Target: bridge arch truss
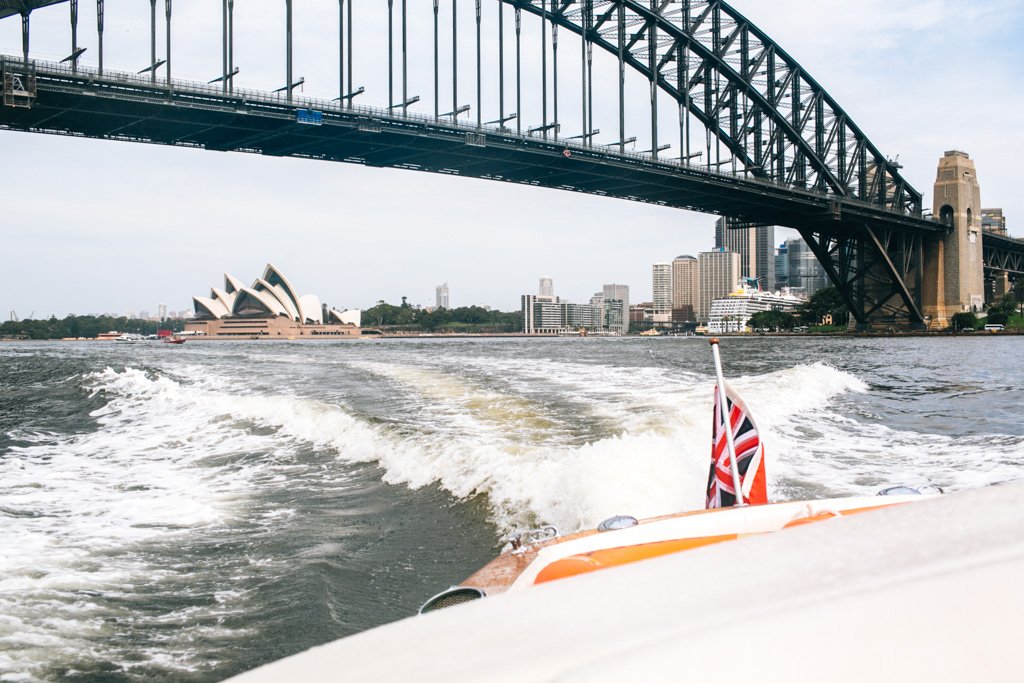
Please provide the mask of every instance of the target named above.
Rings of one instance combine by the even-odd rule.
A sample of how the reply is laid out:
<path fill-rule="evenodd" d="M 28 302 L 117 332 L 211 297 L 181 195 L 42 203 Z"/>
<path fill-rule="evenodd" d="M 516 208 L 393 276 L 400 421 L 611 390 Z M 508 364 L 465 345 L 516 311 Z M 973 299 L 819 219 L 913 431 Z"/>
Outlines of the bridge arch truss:
<path fill-rule="evenodd" d="M 357 106 L 353 76 L 352 7 L 359 0 L 338 0 L 339 93 L 336 103 L 314 102 L 294 95 L 291 0 L 287 0 L 287 80 L 281 95 L 246 93 L 234 87 L 232 0 L 224 0 L 224 65 L 213 87 L 170 80 L 171 0 L 166 0 L 167 55 L 158 60 L 154 9 L 150 61 L 145 76 L 103 73 L 102 20 L 99 24 L 99 71 L 78 67 L 77 0 L 72 0 L 72 53 L 68 70 L 28 65 L 28 18 L 31 11 L 63 0 L 0 0 L 0 18 L 21 13 L 25 35 L 25 72 L 32 89 L 11 94 L 33 107 L 51 107 L 37 115 L 3 109 L 0 126 L 16 129 L 323 159 L 475 176 L 608 195 L 730 216 L 742 221 L 795 227 L 812 247 L 860 325 L 878 317 L 921 325 L 920 287 L 922 240 L 946 233 L 946 227 L 922 217 L 922 197 L 824 89 L 789 54 L 727 3 L 720 0 L 462 0 L 476 9 L 476 24 L 456 30 L 458 0 L 433 0 L 433 27 L 415 33 L 434 37 L 433 116 L 411 111 L 406 64 L 406 0 L 362 5 L 388 14 L 388 40 L 374 40 L 375 61 L 388 65 L 386 106 Z M 542 100 L 542 126 L 523 130 L 520 57 L 523 14 L 541 22 L 541 74 L 525 86 Z M 618 103 L 616 143 L 596 142 L 594 90 L 614 85 Z M 475 94 L 475 126 L 458 116 L 471 107 L 460 104 L 458 58 L 460 42 L 476 46 L 476 90 L 462 82 L 462 96 Z M 497 11 L 500 74 L 481 73 L 481 14 Z M 559 35 L 574 35 L 580 90 L 559 89 Z M 637 120 L 637 103 L 626 99 L 627 73 L 649 85 L 649 121 Z M 452 50 L 451 113 L 440 104 L 438 50 Z M 499 82 L 498 120 L 485 122 L 484 80 Z M 514 109 L 504 81 L 514 39 Z M 297 113 L 313 109 L 319 130 L 294 125 Z M 441 6 L 450 10 L 452 34 L 437 29 Z M 626 148 L 640 134 L 652 148 L 640 154 Z M 661 154 L 666 144 L 678 145 L 675 158 Z M 395 12 L 399 13 L 401 48 L 396 47 Z M 18 71 L 8 57 L 4 73 Z"/>
<path fill-rule="evenodd" d="M 619 59 L 620 139 L 625 139 L 623 88 L 623 66 L 630 66 L 651 82 L 652 138 L 655 154 L 660 140 L 657 88 L 667 93 L 678 103 L 682 157 L 692 155 L 692 132 L 686 130 L 685 109 L 706 127 L 707 139 L 704 150 L 707 166 L 733 165 L 758 178 L 768 179 L 783 185 L 810 188 L 844 198 L 859 199 L 910 215 L 920 215 L 922 196 L 903 179 L 896 164 L 885 157 L 838 104 L 792 57 L 727 3 L 712 0 L 500 0 L 568 29 Z M 710 143 L 712 136 L 728 151 L 728 157 Z"/>

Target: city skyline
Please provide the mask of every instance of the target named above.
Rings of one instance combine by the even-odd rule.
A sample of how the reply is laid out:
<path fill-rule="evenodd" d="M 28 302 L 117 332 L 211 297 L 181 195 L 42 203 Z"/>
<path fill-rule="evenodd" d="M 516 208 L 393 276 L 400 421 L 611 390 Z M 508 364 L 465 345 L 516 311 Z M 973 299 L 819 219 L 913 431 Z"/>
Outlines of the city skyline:
<path fill-rule="evenodd" d="M 600 197 L 414 172 L 19 133 L 0 132 L 4 160 L 18 169 L 5 184 L 4 250 L 0 260 L 0 313 L 35 317 L 158 308 L 185 309 L 191 293 L 203 289 L 213 268 L 245 272 L 273 258 L 339 307 L 366 308 L 381 300 L 430 304 L 440 273 L 457 286 L 462 299 L 489 303 L 500 310 L 516 310 L 519 293 L 534 290 L 539 272 L 552 275 L 566 300 L 586 302 L 597 282 L 626 282 L 638 301 L 650 300 L 650 264 L 711 249 L 715 217 Z M 1018 79 L 1024 55 L 1012 36 L 1024 26 L 1024 9 L 1014 2 L 987 0 L 964 7 L 914 0 L 895 9 L 880 0 L 856 3 L 833 0 L 809 6 L 790 0 L 769 4 L 738 0 L 732 4 L 788 51 L 836 99 L 886 155 L 900 158 L 906 176 L 930 205 L 936 163 L 946 149 L 963 149 L 977 162 L 984 206 L 1003 207 L 1010 235 L 1023 235 L 1024 202 L 1015 191 L 1016 159 L 1024 154 L 1024 141 L 1001 132 L 1018 128 L 1024 95 L 1002 86 Z M 322 12 L 323 35 L 301 45 L 300 63 L 310 96 L 328 92 L 333 78 L 309 56 L 315 44 L 330 54 L 331 6 L 295 10 L 306 31 Z M 66 56 L 66 5 L 33 13 L 33 54 L 48 59 Z M 180 31 L 175 38 L 176 76 L 201 80 L 218 58 L 199 38 Z M 137 70 L 135 53 L 118 40 L 126 33 L 148 45 L 148 8 L 134 7 L 139 24 L 111 31 L 108 58 L 112 69 Z M 279 88 L 278 58 L 252 56 L 239 46 L 248 87 Z M 0 52 L 20 55 L 20 22 L 0 21 Z M 273 15 L 258 20 L 241 12 L 240 37 L 261 31 L 278 36 Z M 980 103 L 977 107 L 951 107 L 935 115 L 936 96 L 954 82 L 961 101 Z M 368 90 L 380 91 L 379 75 L 366 77 Z M 820 26 L 841 24 L 842 33 L 820 31 Z M 83 27 L 93 9 L 83 5 Z"/>

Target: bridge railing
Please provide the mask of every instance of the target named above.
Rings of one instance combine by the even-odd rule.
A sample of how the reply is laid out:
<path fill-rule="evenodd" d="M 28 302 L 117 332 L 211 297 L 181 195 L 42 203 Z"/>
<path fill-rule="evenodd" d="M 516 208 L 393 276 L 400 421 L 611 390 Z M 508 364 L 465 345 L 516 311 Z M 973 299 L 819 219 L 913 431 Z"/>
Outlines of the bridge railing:
<path fill-rule="evenodd" d="M 339 115 L 355 115 L 381 122 L 409 122 L 459 133 L 482 133 L 533 144 L 548 144 L 555 153 L 598 155 L 604 160 L 619 158 L 632 164 L 662 169 L 672 172 L 685 171 L 729 183 L 750 183 L 767 188 L 782 188 L 820 201 L 835 202 L 837 197 L 821 189 L 782 186 L 772 180 L 756 177 L 743 170 L 723 170 L 710 165 L 690 163 L 687 159 L 657 157 L 650 153 L 620 150 L 617 143 L 604 145 L 516 130 L 500 126 L 480 126 L 472 122 L 462 122 L 456 119 L 440 119 L 428 114 L 360 105 L 338 99 L 328 100 L 300 95 L 289 98 L 286 93 L 240 88 L 225 89 L 220 85 L 177 79 L 167 82 L 138 74 L 106 70 L 101 74 L 98 69 L 83 65 L 74 68 L 65 64 L 30 59 L 29 66 L 37 75 L 67 80 L 70 85 L 83 79 L 90 83 L 111 86 L 126 86 L 143 92 L 169 97 L 198 97 L 207 101 L 205 106 L 238 109 L 255 105 L 263 109 L 260 114 L 292 119 L 297 109 L 307 109 Z M 18 72 L 26 68 L 23 57 L 0 55 L 0 72 Z M 842 198 L 843 205 L 854 204 L 874 211 L 902 215 L 897 212 L 856 198 Z"/>

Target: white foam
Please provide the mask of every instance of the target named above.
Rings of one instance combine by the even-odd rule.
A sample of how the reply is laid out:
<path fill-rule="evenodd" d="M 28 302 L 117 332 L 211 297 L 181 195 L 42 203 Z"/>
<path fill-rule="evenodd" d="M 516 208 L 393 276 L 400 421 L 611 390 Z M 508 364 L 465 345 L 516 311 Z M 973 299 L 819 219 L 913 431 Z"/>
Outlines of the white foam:
<path fill-rule="evenodd" d="M 388 481 L 416 486 L 436 481 L 456 496 L 487 493 L 496 522 L 503 528 L 538 522 L 554 523 L 565 531 L 591 526 L 611 514 L 653 515 L 702 506 L 710 452 L 711 382 L 706 377 L 654 368 L 614 368 L 576 363 L 505 359 L 497 362 L 460 359 L 461 374 L 449 374 L 426 365 L 363 363 L 359 366 L 398 382 L 422 398 L 421 410 L 427 424 L 449 424 L 451 429 L 409 437 L 381 459 Z M 775 421 L 784 424 L 798 413 L 825 405 L 831 398 L 852 391 L 866 391 L 863 381 L 821 363 L 737 381 L 764 431 L 771 435 Z M 555 420 L 545 420 L 544 398 L 537 393 L 540 383 L 596 409 L 576 419 L 602 422 L 607 436 L 581 445 L 562 435 Z M 503 394 L 480 386 L 481 377 L 472 373 L 495 373 L 515 388 L 526 387 L 524 392 Z M 782 406 L 775 398 L 799 388 L 798 397 Z"/>
<path fill-rule="evenodd" d="M 436 484 L 458 498 L 485 495 L 499 531 L 552 522 L 564 532 L 591 526 L 615 513 L 648 516 L 702 507 L 709 460 L 712 382 L 708 376 L 673 368 L 623 367 L 528 358 L 417 354 L 388 357 L 372 354 L 329 359 L 343 373 L 352 368 L 378 377 L 377 390 L 395 411 L 376 424 L 356 415 L 324 387 L 311 387 L 312 398 L 256 389 L 256 380 L 216 374 L 232 370 L 182 364 L 173 366 L 174 379 L 133 369 L 104 371 L 85 378 L 85 385 L 108 400 L 94 415 L 98 429 L 85 435 L 17 434 L 22 444 L 0 460 L 0 505 L 6 512 L 0 530 L 0 616 L 0 674 L 24 671 L 57 652 L 77 653 L 96 646 L 93 637 L 107 629 L 110 608 L 80 596 L 119 591 L 129 585 L 176 578 L 153 568 L 135 549 L 145 543 L 171 545 L 191 533 L 227 528 L 241 520 L 264 525 L 284 524 L 295 512 L 292 508 L 253 511 L 247 503 L 254 493 L 288 487 L 313 474 L 295 454 L 301 450 L 333 453 L 343 463 L 378 463 L 387 483 L 414 488 Z M 852 419 L 847 403 L 870 388 L 855 376 L 819 362 L 732 381 L 752 410 L 767 444 L 770 493 L 775 500 L 805 495 L 872 493 L 887 484 L 931 482 L 949 488 L 967 487 L 1020 476 L 1024 439 L 957 439 L 890 428 L 868 419 Z M 245 608 L 247 593 L 223 589 L 210 609 L 222 615 Z M 194 614 L 177 612 L 159 618 L 181 626 L 183 639 L 197 636 Z M 167 649 L 153 648 L 137 666 L 166 666 Z M 252 570 L 272 570 L 271 558 L 250 557 Z M 196 665 L 179 652 L 178 671 Z"/>
<path fill-rule="evenodd" d="M 110 608 L 104 599 L 82 601 L 82 595 L 117 595 L 127 587 L 148 585 L 177 577 L 177 571 L 154 568 L 141 548 L 155 544 L 172 547 L 187 534 L 229 526 L 235 517 L 245 512 L 243 504 L 254 479 L 267 473 L 266 467 L 231 466 L 242 453 L 266 451 L 269 445 L 287 453 L 287 443 L 252 434 L 233 425 L 230 395 L 209 390 L 218 385 L 216 378 L 207 378 L 205 392 L 131 368 L 119 373 L 110 369 L 83 378 L 95 397 L 101 391 L 109 401 L 92 414 L 99 426 L 93 433 L 62 437 L 49 434 L 18 435 L 24 444 L 10 449 L 7 457 L 0 459 L 0 499 L 4 513 L 0 534 L 0 612 L 18 620 L 16 630 L 0 626 L 7 662 L 0 661 L 0 674 L 32 670 L 43 662 L 107 647 L 91 640 L 106 629 Z M 174 656 L 181 671 L 190 670 L 189 647 Z M 217 609 L 227 609 L 242 596 L 223 592 Z M 129 652 L 130 666 L 146 666 Z M 103 655 L 118 661 L 116 651 Z M 134 615 L 141 626 L 147 618 Z"/>

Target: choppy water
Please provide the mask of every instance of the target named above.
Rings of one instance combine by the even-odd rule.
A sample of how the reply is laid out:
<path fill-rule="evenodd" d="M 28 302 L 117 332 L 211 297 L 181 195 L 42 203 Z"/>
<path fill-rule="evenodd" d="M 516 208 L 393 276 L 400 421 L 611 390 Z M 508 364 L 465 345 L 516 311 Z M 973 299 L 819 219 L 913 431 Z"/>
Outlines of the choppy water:
<path fill-rule="evenodd" d="M 707 344 L 697 339 L 585 339 L 536 340 L 429 340 L 299 343 L 104 344 L 0 343 L 0 681 L 216 680 L 300 650 L 411 614 L 426 597 L 464 577 L 493 556 L 513 528 L 549 521 L 570 532 L 615 514 L 652 515 L 702 506 L 710 436 L 711 364 Z M 771 496 L 778 499 L 869 493 L 892 484 L 930 484 L 953 490 L 1024 477 L 1024 338 L 923 339 L 727 339 L 722 350 L 727 370 L 766 433 Z"/>

